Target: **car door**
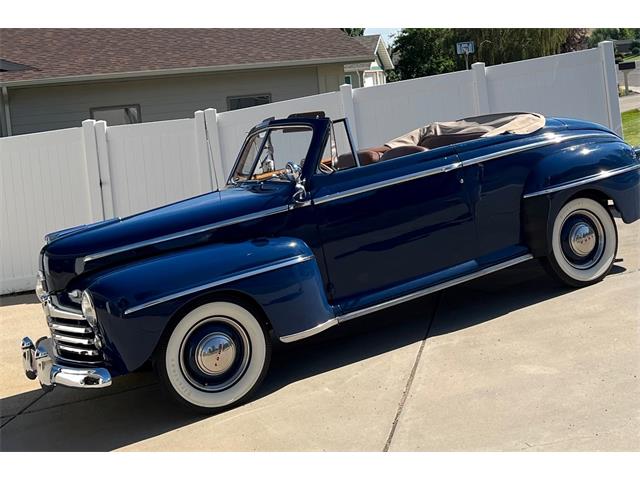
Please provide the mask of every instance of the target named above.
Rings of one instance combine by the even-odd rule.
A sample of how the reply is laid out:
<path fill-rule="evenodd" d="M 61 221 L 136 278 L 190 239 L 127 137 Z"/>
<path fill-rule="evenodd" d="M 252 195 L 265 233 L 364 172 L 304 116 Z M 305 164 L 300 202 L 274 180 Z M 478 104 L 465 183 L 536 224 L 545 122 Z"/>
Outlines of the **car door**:
<path fill-rule="evenodd" d="M 477 229 L 477 257 L 489 256 L 500 257 L 513 255 L 514 251 L 523 246 L 521 222 L 521 209 L 523 188 L 532 165 L 536 162 L 540 154 L 536 151 L 525 151 L 518 154 L 518 149 L 529 144 L 532 140 L 521 135 L 505 134 L 500 136 L 480 139 L 462 143 L 456 146 L 456 150 L 471 180 L 468 184 L 468 191 L 475 205 L 475 218 Z"/>
<path fill-rule="evenodd" d="M 427 276 L 474 258 L 475 233 L 472 204 L 466 192 L 465 173 L 454 150 L 448 146 L 429 151 L 327 174 L 318 173 L 314 175 L 310 193 L 313 201 L 329 279 L 328 291 L 333 303 L 342 307 L 345 312 L 403 294 L 420 283 Z"/>

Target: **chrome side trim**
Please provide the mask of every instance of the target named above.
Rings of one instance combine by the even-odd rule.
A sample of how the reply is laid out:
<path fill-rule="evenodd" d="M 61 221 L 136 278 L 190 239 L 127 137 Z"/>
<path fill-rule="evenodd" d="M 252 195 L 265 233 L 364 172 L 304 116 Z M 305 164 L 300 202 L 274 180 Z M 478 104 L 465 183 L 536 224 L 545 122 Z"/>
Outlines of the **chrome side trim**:
<path fill-rule="evenodd" d="M 565 183 L 534 192 L 523 195 L 523 198 L 528 198 L 547 194 L 575 187 L 594 182 L 617 175 L 638 169 L 640 169 L 640 164 L 632 165 L 598 173 L 581 179 Z"/>
<path fill-rule="evenodd" d="M 475 279 L 480 277 L 523 262 L 534 258 L 530 253 L 504 262 L 491 266 L 470 274 L 441 283 L 382 303 L 353 312 L 344 315 L 338 316 L 338 323 L 340 323 L 396 305 L 413 300 L 437 291 L 468 281 Z"/>
<path fill-rule="evenodd" d="M 381 310 L 409 301 L 413 300 L 449 287 L 487 275 L 534 258 L 531 254 L 526 254 L 507 261 L 491 266 L 470 274 L 441 283 L 385 302 L 342 315 L 340 315 L 312 328 L 295 334 L 280 337 L 281 341 L 288 343 L 312 336 L 338 324 Z"/>
<path fill-rule="evenodd" d="M 289 343 L 297 341 L 317 334 L 334 326 L 338 324 L 338 320 L 335 317 L 328 320 L 323 323 L 309 329 L 293 334 L 280 337 L 279 340 L 285 343 Z"/>
<path fill-rule="evenodd" d="M 314 204 L 320 204 L 358 194 L 367 192 L 376 189 L 398 184 L 428 176 L 443 173 L 460 168 L 518 153 L 550 145 L 578 139 L 601 137 L 611 138 L 611 135 L 605 132 L 595 133 L 579 134 L 563 136 L 555 134 L 551 134 L 545 139 L 532 143 L 488 154 L 468 160 L 453 163 L 448 165 L 414 173 L 364 186 L 327 195 L 314 200 Z"/>
<path fill-rule="evenodd" d="M 532 143 L 495 152 L 471 159 L 463 161 L 464 166 L 468 166 L 496 159 L 501 157 L 515 154 L 534 149 L 578 139 L 587 138 L 604 137 L 611 138 L 611 135 L 604 132 L 592 133 L 561 136 L 556 134 L 551 134 L 548 138 Z"/>
<path fill-rule="evenodd" d="M 84 264 L 102 258 L 135 249 L 158 243 L 174 240 L 188 236 L 244 222 L 258 219 L 267 216 L 288 211 L 288 206 L 283 206 L 252 213 L 238 217 L 217 222 L 183 231 L 154 238 L 127 245 L 85 256 L 83 259 Z"/>
<path fill-rule="evenodd" d="M 271 264 L 257 269 L 246 271 L 220 279 L 216 281 L 212 282 L 159 298 L 127 309 L 124 313 L 125 316 L 144 309 L 191 294 L 228 283 L 229 283 L 293 265 L 313 259 L 313 255 L 298 255 L 298 256 Z"/>
<path fill-rule="evenodd" d="M 320 204 L 351 196 L 386 187 L 425 177 L 451 171 L 463 167 L 463 162 L 455 162 L 450 164 L 409 174 L 391 179 L 381 181 L 355 188 L 331 194 L 313 200 L 315 205 Z"/>

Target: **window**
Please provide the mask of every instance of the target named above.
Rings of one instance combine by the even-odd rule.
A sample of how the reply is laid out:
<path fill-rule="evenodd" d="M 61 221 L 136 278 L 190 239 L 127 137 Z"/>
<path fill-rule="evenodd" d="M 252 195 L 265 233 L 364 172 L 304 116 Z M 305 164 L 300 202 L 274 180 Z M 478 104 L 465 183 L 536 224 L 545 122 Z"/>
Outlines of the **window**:
<path fill-rule="evenodd" d="M 350 75 L 345 75 L 344 79 L 344 83 L 350 85 L 352 85 L 352 76 Z"/>
<path fill-rule="evenodd" d="M 108 125 L 119 125 L 141 123 L 141 114 L 140 105 L 119 105 L 117 106 L 110 106 L 91 108 L 90 111 L 90 118 L 97 120 L 102 120 L 106 121 Z"/>
<path fill-rule="evenodd" d="M 353 154 L 354 152 L 350 137 L 347 131 L 346 124 L 344 119 L 333 121 L 330 138 L 327 141 L 324 151 L 318 166 L 317 172 L 323 174 L 329 174 L 338 171 L 349 169 L 357 166 Z"/>
<path fill-rule="evenodd" d="M 228 110 L 236 110 L 271 103 L 271 94 L 257 94 L 259 95 L 238 96 L 228 97 L 227 102 Z"/>
<path fill-rule="evenodd" d="M 385 75 L 383 71 L 370 70 L 363 72 L 364 85 L 365 87 L 386 84 L 386 79 Z"/>
<path fill-rule="evenodd" d="M 289 181 L 285 167 L 290 162 L 302 168 L 307 156 L 313 134 L 312 128 L 304 126 L 297 127 L 286 126 L 288 127 L 274 128 L 264 130 L 253 135 L 246 143 L 238 163 L 232 176 L 232 183 L 242 181 L 252 180 L 256 181 L 275 180 Z"/>

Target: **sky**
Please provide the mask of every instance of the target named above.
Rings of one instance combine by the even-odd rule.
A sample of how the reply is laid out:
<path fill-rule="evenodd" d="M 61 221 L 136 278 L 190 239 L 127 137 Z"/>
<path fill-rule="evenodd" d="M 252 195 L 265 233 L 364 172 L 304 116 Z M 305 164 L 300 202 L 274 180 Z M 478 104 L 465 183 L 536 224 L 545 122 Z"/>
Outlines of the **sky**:
<path fill-rule="evenodd" d="M 384 40 L 387 45 L 390 45 L 392 42 L 391 36 L 401 30 L 401 28 L 365 28 L 365 35 L 379 34 L 383 36 Z"/>

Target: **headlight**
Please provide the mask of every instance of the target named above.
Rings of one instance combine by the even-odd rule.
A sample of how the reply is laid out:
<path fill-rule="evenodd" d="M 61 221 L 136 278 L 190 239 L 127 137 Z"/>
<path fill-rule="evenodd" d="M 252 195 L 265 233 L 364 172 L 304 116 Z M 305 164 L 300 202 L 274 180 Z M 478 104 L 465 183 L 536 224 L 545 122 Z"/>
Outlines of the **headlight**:
<path fill-rule="evenodd" d="M 82 295 L 81 307 L 83 315 L 87 321 L 95 331 L 97 327 L 97 318 L 95 309 L 89 291 L 85 290 Z"/>
<path fill-rule="evenodd" d="M 44 279 L 44 275 L 42 271 L 38 271 L 36 283 L 35 287 L 35 291 L 36 295 L 41 302 L 44 303 L 48 297 L 48 293 L 46 288 Z"/>

